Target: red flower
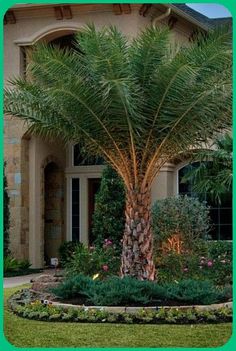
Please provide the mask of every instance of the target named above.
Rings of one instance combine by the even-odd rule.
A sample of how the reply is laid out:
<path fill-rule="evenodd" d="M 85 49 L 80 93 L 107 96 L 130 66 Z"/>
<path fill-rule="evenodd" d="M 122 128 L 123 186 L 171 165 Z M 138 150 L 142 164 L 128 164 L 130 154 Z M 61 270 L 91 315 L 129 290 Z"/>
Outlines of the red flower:
<path fill-rule="evenodd" d="M 108 265 L 103 265 L 102 267 L 104 271 L 108 271 L 109 269 Z"/>

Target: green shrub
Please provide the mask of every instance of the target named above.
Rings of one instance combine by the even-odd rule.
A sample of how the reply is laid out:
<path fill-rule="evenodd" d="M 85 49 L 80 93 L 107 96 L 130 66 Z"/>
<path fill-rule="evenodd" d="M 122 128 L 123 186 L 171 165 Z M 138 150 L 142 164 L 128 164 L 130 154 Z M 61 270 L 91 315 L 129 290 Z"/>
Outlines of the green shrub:
<path fill-rule="evenodd" d="M 125 306 L 139 304 L 146 305 L 144 304 L 154 303 L 158 304 L 160 301 L 165 299 L 165 290 L 160 286 L 154 283 L 147 281 L 140 281 L 130 277 L 126 277 L 122 279 L 118 277 L 114 277 L 104 281 L 96 283 L 89 292 L 89 300 L 95 305 L 101 306 L 105 305 L 109 306 L 116 305 L 123 305 Z"/>
<path fill-rule="evenodd" d="M 157 249 L 160 245 L 160 243 L 164 242 L 174 234 L 179 233 L 182 237 L 184 248 L 187 250 L 194 250 L 195 242 L 200 238 L 204 238 L 209 230 L 210 221 L 209 210 L 205 203 L 198 200 L 198 199 L 186 196 L 180 196 L 176 197 L 172 197 L 156 201 L 152 209 L 153 232 Z"/>
<path fill-rule="evenodd" d="M 114 170 L 108 165 L 104 170 L 102 175 L 100 188 L 98 192 L 95 197 L 95 208 L 93 216 L 92 225 L 92 242 L 97 246 L 102 246 L 105 239 L 109 239 L 115 244 L 117 248 L 121 248 L 120 242 L 123 236 L 125 217 L 124 218 L 125 198 L 125 192 L 123 182 L 115 170 Z"/>
<path fill-rule="evenodd" d="M 218 241 L 207 241 L 206 244 L 208 249 L 208 253 L 209 255 L 212 259 L 223 258 L 227 258 L 232 260 L 232 252 L 233 248 L 232 243 L 231 241 L 224 241 L 220 240 Z"/>
<path fill-rule="evenodd" d="M 73 256 L 76 247 L 81 245 L 79 242 L 75 241 L 66 241 L 62 243 L 59 248 L 59 253 L 60 265 L 63 267 L 70 261 Z"/>
<path fill-rule="evenodd" d="M 92 279 L 87 276 L 81 274 L 79 275 L 70 277 L 63 282 L 57 287 L 53 289 L 52 288 L 52 292 L 62 299 L 69 299 L 81 297 L 86 297 L 87 299 L 90 295 L 90 291 L 92 290 L 95 283 Z"/>
<path fill-rule="evenodd" d="M 4 273 L 6 272 L 10 272 L 15 271 L 19 269 L 19 262 L 14 258 L 10 256 L 6 256 L 8 257 L 4 257 Z"/>
<path fill-rule="evenodd" d="M 29 269 L 31 265 L 28 259 L 24 259 L 22 260 L 18 260 L 19 268 L 21 270 L 27 270 Z"/>
<path fill-rule="evenodd" d="M 62 299 L 71 299 L 84 297 L 87 304 L 91 304 L 101 306 L 105 305 L 109 306 L 146 305 L 150 304 L 154 305 L 167 304 L 171 301 L 183 303 L 200 304 L 209 304 L 224 300 L 228 291 L 217 288 L 209 281 L 204 281 L 184 280 L 179 282 L 160 285 L 155 282 L 145 281 L 140 281 L 130 277 L 126 277 L 122 279 L 117 277 L 111 277 L 102 281 L 92 280 L 91 278 L 81 275 L 69 278 L 57 287 L 51 290 Z"/>
<path fill-rule="evenodd" d="M 200 242 L 197 248 L 198 239 L 195 244 L 196 248 L 194 252 L 188 253 L 178 254 L 172 251 L 168 253 L 159 252 L 159 256 L 155 258 L 155 262 L 157 270 L 157 279 L 159 283 L 172 282 L 185 279 L 206 280 L 210 280 L 216 285 L 224 286 L 225 285 L 232 284 L 232 243 L 223 241 L 215 242 Z"/>
<path fill-rule="evenodd" d="M 67 275 L 72 276 L 77 275 L 81 273 L 85 275 L 93 277 L 94 275 L 98 275 L 98 278 L 101 279 L 111 275 L 117 275 L 119 271 L 120 263 L 120 256 L 118 256 L 111 241 L 107 240 L 102 247 L 87 247 L 81 244 L 76 246 L 73 254 L 70 260 L 65 264 Z"/>
<path fill-rule="evenodd" d="M 214 283 L 219 285 L 232 284 L 232 242 L 222 241 L 207 241 L 208 251 L 207 256 L 208 260 L 206 258 L 204 262 L 211 261 L 212 265 L 209 270 L 206 263 L 203 266 L 203 273 L 206 272 L 208 276 Z"/>
<path fill-rule="evenodd" d="M 28 260 L 18 260 L 10 256 L 6 256 L 8 257 L 4 257 L 4 274 L 7 273 L 16 272 L 27 271 L 31 265 Z"/>
<path fill-rule="evenodd" d="M 223 290 L 216 288 L 211 282 L 207 281 L 199 281 L 190 279 L 188 280 L 183 280 L 174 284 L 167 284 L 163 286 L 166 288 L 167 298 L 171 300 L 182 301 L 186 303 L 195 304 L 206 304 L 206 305 L 219 302 L 223 300 L 225 296 L 226 292 Z"/>
<path fill-rule="evenodd" d="M 157 279 L 158 283 L 163 284 L 168 282 L 172 282 L 181 280 L 189 278 L 194 279 L 200 280 L 204 279 L 204 275 L 200 267 L 200 256 L 193 253 L 189 254 L 178 254 L 174 252 L 170 252 L 166 254 L 160 254 L 159 257 L 155 260 L 157 271 Z"/>

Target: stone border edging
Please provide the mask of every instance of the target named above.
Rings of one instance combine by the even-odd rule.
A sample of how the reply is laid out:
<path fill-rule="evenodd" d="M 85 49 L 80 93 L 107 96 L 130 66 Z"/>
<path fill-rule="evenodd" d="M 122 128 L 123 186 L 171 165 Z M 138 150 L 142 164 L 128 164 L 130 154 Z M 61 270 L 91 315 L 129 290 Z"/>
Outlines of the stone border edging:
<path fill-rule="evenodd" d="M 16 292 L 8 299 L 7 303 L 12 312 L 21 317 L 32 320 L 36 320 L 52 322 L 52 321 L 59 322 L 100 323 L 104 322 L 108 323 L 131 324 L 129 323 L 140 324 L 184 324 L 219 323 L 232 322 L 232 302 L 208 305 L 169 306 L 128 307 L 122 306 L 89 306 L 69 304 L 53 301 L 54 295 L 47 293 L 40 293 L 31 289 L 26 288 Z M 41 303 L 45 309 L 41 309 Z M 34 306 L 36 302 L 36 310 Z"/>
<path fill-rule="evenodd" d="M 136 307 L 114 306 L 92 306 L 78 305 L 62 303 L 48 300 L 49 303 L 55 306 L 66 308 L 70 307 L 79 309 L 83 308 L 85 310 L 93 309 L 106 311 L 116 313 L 124 312 L 129 313 L 136 313 L 136 312 L 141 310 L 142 309 L 155 311 L 161 308 L 170 310 L 171 309 L 175 309 L 181 310 L 190 309 L 203 310 L 207 311 L 212 310 L 216 310 L 222 308 L 232 308 L 232 302 L 227 302 L 218 304 L 204 305 L 195 305 L 173 306 L 147 306 L 149 307 L 142 306 Z"/>

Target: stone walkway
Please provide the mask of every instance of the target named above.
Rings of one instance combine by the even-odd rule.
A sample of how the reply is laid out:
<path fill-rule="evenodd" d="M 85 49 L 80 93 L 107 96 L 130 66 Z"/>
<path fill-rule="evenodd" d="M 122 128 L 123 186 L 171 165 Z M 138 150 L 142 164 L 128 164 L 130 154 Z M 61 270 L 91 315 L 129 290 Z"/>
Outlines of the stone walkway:
<path fill-rule="evenodd" d="M 47 269 L 40 273 L 26 275 L 22 276 L 18 276 L 14 277 L 4 278 L 4 288 L 11 288 L 19 286 L 25 284 L 29 284 L 31 281 L 31 279 L 36 279 L 34 278 L 38 277 L 43 274 L 54 274 L 56 270 L 52 269 Z"/>

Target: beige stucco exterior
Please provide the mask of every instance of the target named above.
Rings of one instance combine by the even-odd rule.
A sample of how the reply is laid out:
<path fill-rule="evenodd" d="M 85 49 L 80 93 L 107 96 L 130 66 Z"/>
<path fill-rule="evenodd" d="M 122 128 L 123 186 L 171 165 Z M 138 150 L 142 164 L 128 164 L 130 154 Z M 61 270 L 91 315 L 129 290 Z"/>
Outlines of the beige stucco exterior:
<path fill-rule="evenodd" d="M 54 248 L 49 255 L 56 255 L 59 244 L 64 240 L 71 240 L 71 181 L 73 177 L 80 177 L 80 231 L 80 240 L 87 244 L 88 240 L 88 179 L 101 177 L 102 166 L 87 166 L 73 167 L 72 162 L 72 146 L 65 147 L 58 141 L 46 141 L 27 133 L 27 128 L 20 119 L 6 117 L 4 129 L 4 152 L 6 164 L 6 170 L 10 200 L 10 227 L 11 251 L 15 257 L 29 259 L 33 267 L 42 267 L 44 263 L 45 207 L 45 185 L 44 172 L 47 165 L 52 162 L 58 166 L 59 171 L 58 180 L 62 176 L 59 190 L 63 193 L 58 203 L 59 209 L 51 209 L 58 218 L 58 210 L 62 215 L 61 228 L 59 232 L 53 234 L 49 242 Z M 70 5 L 72 18 L 58 20 L 55 16 L 54 5 L 37 6 L 33 5 L 16 5 L 13 9 L 16 23 L 12 24 L 8 23 L 4 26 L 4 73 L 5 85 L 9 86 L 8 79 L 14 76 L 22 75 L 24 64 L 23 48 L 29 48 L 37 42 L 41 40 L 49 41 L 55 38 L 78 31 L 87 23 L 94 23 L 97 28 L 106 25 L 115 25 L 132 39 L 143 27 L 150 26 L 153 18 L 165 12 L 166 8 L 160 5 L 148 12 L 145 17 L 139 14 L 141 4 L 132 5 L 130 13 L 116 15 L 112 4 L 106 5 Z M 179 165 L 167 164 L 161 171 L 159 176 L 154 180 L 152 191 L 152 201 L 176 194 L 177 190 L 177 175 L 176 170 Z M 180 43 L 188 44 L 191 33 L 197 28 L 196 24 L 183 18 L 179 14 L 174 14 L 178 19 L 172 30 L 174 38 Z M 168 21 L 167 17 L 161 21 L 159 25 Z"/>

